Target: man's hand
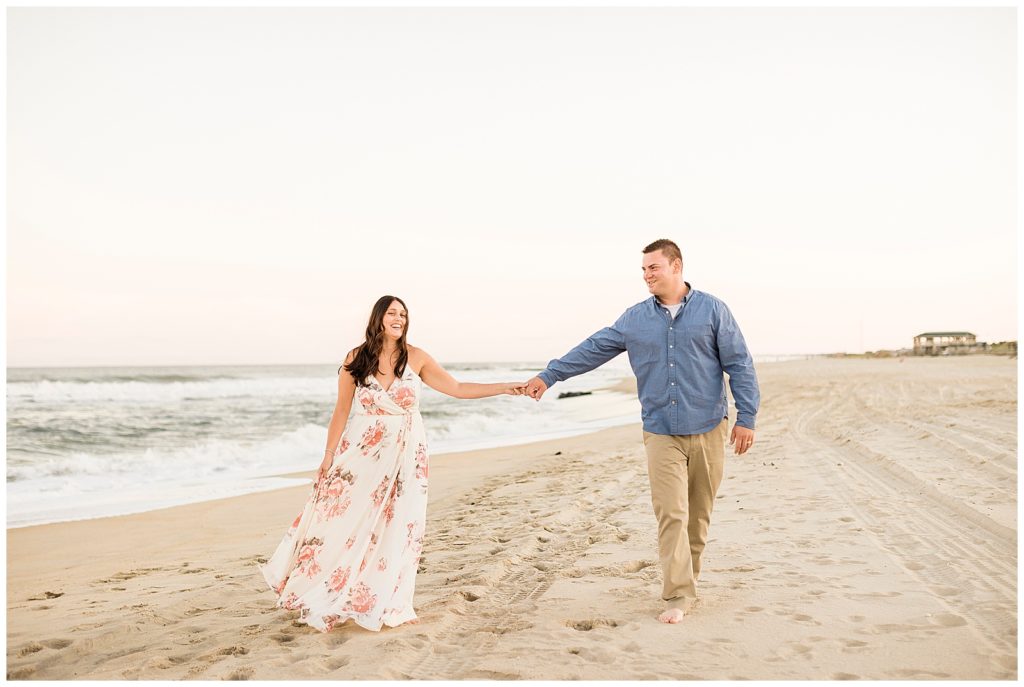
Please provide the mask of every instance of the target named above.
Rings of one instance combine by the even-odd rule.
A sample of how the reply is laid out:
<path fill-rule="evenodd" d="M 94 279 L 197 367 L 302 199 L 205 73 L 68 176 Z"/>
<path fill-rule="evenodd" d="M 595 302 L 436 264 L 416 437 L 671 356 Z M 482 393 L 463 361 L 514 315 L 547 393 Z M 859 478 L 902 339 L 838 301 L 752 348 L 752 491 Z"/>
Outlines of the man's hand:
<path fill-rule="evenodd" d="M 729 443 L 731 446 L 735 444 L 735 452 L 738 456 L 744 453 L 754 444 L 754 431 L 738 425 L 734 425 Z"/>
<path fill-rule="evenodd" d="M 548 387 L 539 377 L 535 376 L 526 383 L 526 393 L 532 398 L 539 401 Z"/>

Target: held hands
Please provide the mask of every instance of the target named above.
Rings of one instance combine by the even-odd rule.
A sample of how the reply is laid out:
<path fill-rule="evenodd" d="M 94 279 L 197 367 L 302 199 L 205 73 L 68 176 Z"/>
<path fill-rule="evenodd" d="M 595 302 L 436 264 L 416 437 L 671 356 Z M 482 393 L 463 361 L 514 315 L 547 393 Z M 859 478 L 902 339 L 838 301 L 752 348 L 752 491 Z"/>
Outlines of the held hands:
<path fill-rule="evenodd" d="M 529 396 L 537 401 L 547 387 L 539 378 L 535 377 L 527 382 L 501 383 L 491 386 L 498 389 L 490 393 L 518 396 Z"/>
<path fill-rule="evenodd" d="M 523 383 L 507 383 L 500 393 L 509 395 L 518 396 L 526 394 L 526 385 Z"/>
<path fill-rule="evenodd" d="M 754 444 L 754 431 L 738 425 L 734 425 L 729 443 L 731 446 L 735 444 L 735 454 L 740 455 L 746 452 Z"/>
<path fill-rule="evenodd" d="M 526 394 L 535 400 L 539 401 L 548 387 L 537 375 L 528 381 L 525 386 Z"/>

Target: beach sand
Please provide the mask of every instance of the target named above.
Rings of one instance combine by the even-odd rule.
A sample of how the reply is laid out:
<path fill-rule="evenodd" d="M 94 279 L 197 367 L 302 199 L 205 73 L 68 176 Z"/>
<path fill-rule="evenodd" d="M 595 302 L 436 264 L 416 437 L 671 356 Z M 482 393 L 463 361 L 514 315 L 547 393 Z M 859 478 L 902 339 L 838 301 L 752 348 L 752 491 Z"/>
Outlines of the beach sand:
<path fill-rule="evenodd" d="M 399 678 L 670 679 L 1016 678 L 1016 360 L 980 357 L 894 360 L 816 359 L 758 365 L 762 402 L 755 448 L 742 457 L 730 452 L 710 529 L 697 606 L 679 625 L 660 625 L 660 570 L 639 424 L 541 443 L 433 457 L 426 553 L 415 594 L 421 623 L 372 633 L 348 623 L 324 635 L 294 620 L 298 613 L 279 609 L 254 564 L 273 551 L 309 492 L 305 486 L 126 516 L 8 530 L 7 678 L 50 679 L 395 679 Z"/>

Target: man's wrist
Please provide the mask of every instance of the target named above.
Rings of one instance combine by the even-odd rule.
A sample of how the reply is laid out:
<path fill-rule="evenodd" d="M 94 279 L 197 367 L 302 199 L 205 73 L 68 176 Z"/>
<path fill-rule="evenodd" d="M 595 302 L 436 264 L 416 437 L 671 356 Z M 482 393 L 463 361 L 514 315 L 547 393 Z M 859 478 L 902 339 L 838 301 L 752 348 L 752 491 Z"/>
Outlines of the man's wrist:
<path fill-rule="evenodd" d="M 546 370 L 539 373 L 536 378 L 540 379 L 549 389 L 555 382 L 555 381 L 548 371 Z"/>
<path fill-rule="evenodd" d="M 746 415 L 737 416 L 736 425 L 742 427 L 749 429 L 754 432 L 755 428 L 755 417 Z"/>

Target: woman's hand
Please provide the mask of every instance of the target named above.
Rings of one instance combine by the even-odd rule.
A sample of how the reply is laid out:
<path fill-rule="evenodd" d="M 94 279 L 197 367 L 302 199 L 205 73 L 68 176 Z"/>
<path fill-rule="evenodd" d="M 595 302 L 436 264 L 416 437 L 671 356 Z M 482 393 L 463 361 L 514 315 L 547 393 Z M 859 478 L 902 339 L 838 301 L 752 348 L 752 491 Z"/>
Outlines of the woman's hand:
<path fill-rule="evenodd" d="M 509 383 L 504 385 L 504 387 L 500 393 L 504 394 L 517 396 L 526 394 L 526 383 Z"/>
<path fill-rule="evenodd" d="M 318 483 L 323 480 L 333 463 L 334 456 L 330 452 L 325 452 L 325 456 L 318 469 L 316 481 Z"/>

